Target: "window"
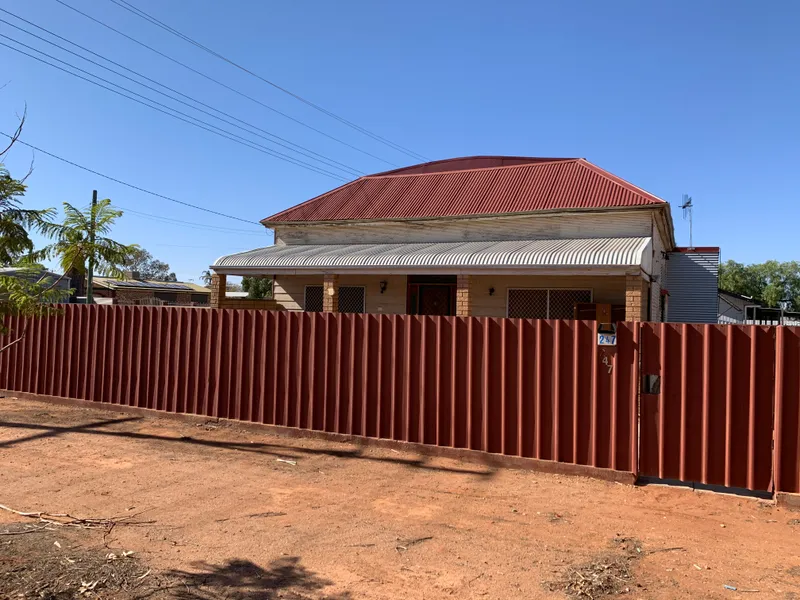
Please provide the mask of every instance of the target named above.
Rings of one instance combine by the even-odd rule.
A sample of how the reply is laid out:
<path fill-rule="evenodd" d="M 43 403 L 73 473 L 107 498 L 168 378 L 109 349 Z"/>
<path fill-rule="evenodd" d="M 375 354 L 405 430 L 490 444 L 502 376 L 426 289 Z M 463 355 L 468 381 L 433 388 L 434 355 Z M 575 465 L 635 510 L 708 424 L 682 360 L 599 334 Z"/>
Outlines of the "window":
<path fill-rule="evenodd" d="M 358 286 L 339 286 L 339 292 L 338 309 L 340 313 L 365 313 L 365 288 Z"/>
<path fill-rule="evenodd" d="M 508 289 L 507 314 L 509 318 L 556 319 L 574 319 L 574 305 L 580 303 L 589 303 L 593 300 L 591 290 L 565 289 L 512 289 Z"/>
<path fill-rule="evenodd" d="M 323 308 L 323 286 L 306 286 L 305 289 L 304 310 L 307 312 L 322 312 Z"/>
<path fill-rule="evenodd" d="M 542 319 L 547 317 L 548 291 L 537 289 L 509 289 L 508 294 L 508 304 L 507 313 L 509 318 L 525 318 Z"/>
<path fill-rule="evenodd" d="M 361 286 L 339 286 L 339 313 L 365 313 L 365 288 Z M 305 286 L 304 310 L 307 312 L 322 312 L 323 308 L 323 286 Z"/>

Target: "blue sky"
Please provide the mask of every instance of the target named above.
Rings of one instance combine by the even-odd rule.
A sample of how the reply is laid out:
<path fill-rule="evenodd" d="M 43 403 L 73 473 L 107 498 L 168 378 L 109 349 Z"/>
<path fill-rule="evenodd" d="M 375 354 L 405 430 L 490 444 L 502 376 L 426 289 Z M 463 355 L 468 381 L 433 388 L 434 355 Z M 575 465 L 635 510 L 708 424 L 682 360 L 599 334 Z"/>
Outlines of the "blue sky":
<path fill-rule="evenodd" d="M 279 2 L 232 0 L 223 9 L 212 0 L 130 0 L 134 5 L 276 83 L 376 133 L 431 159 L 480 154 L 583 157 L 672 203 L 678 242 L 688 243 L 688 228 L 676 207 L 685 192 L 695 200 L 695 245 L 721 245 L 723 257 L 746 262 L 798 259 L 797 149 L 800 138 L 800 40 L 800 6 L 796 3 L 708 2 L 512 2 L 490 6 L 484 2 Z M 11 132 L 26 102 L 29 116 L 22 139 L 44 149 L 117 178 L 175 198 L 254 221 L 337 186 L 338 182 L 198 129 L 96 87 L 0 46 L 0 131 Z M 141 245 L 170 264 L 180 279 L 196 278 L 217 256 L 271 243 L 263 229 L 187 208 L 130 190 L 37 153 L 26 202 L 33 207 L 88 204 L 92 188 L 127 209 L 234 231 L 187 227 L 126 213 L 114 233 L 118 240 Z M 0 1 L 1 7 L 216 108 L 365 173 L 389 169 L 390 165 L 309 130 L 148 51 L 51 0 Z M 357 132 L 131 14 L 108 0 L 64 1 L 265 104 L 395 165 L 419 162 Z M 0 32 L 154 98 L 158 96 L 0 23 Z M 13 174 L 23 173 L 31 159 L 31 150 L 17 146 L 6 161 Z M 34 30 L 2 12 L 0 18 Z"/>

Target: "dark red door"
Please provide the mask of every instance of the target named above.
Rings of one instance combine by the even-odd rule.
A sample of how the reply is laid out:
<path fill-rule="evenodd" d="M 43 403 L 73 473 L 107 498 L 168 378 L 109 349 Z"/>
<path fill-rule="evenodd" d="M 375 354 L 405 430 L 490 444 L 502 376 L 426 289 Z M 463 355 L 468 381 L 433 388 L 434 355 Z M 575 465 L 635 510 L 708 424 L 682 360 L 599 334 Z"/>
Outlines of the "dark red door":
<path fill-rule="evenodd" d="M 452 304 L 453 290 L 451 286 L 447 285 L 419 285 L 419 309 L 418 314 L 425 315 L 439 315 L 443 316 L 452 315 Z"/>

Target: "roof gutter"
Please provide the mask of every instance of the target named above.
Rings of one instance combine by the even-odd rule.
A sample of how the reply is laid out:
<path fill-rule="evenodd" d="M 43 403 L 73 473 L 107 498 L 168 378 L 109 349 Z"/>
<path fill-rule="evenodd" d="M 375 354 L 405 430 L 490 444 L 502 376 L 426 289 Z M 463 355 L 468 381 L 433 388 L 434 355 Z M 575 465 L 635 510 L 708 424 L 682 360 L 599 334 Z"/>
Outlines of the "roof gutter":
<path fill-rule="evenodd" d="M 661 204 L 652 204 L 595 208 L 568 208 L 550 209 L 501 213 L 482 213 L 463 215 L 437 216 L 405 218 L 359 219 L 327 220 L 299 221 L 271 221 L 267 218 L 260 221 L 263 226 L 273 229 L 282 226 L 344 225 L 358 223 L 413 222 L 424 221 L 465 220 L 505 218 L 523 216 L 560 214 L 565 213 L 597 213 L 618 212 L 637 210 L 663 210 L 666 206 L 668 217 L 668 221 L 671 226 L 673 221 L 669 215 L 669 203 L 665 202 Z M 676 245 L 673 237 L 672 246 Z"/>
<path fill-rule="evenodd" d="M 530 275 L 613 276 L 636 275 L 642 274 L 642 267 L 638 265 L 600 266 L 585 265 L 567 266 L 535 266 L 521 267 L 517 265 L 505 266 L 495 265 L 483 267 L 420 266 L 384 267 L 344 266 L 299 268 L 295 266 L 275 267 L 276 266 L 225 267 L 212 265 L 209 268 L 220 274 L 236 276 L 297 275 L 346 274 L 373 275 L 447 274 L 492 275 Z"/>

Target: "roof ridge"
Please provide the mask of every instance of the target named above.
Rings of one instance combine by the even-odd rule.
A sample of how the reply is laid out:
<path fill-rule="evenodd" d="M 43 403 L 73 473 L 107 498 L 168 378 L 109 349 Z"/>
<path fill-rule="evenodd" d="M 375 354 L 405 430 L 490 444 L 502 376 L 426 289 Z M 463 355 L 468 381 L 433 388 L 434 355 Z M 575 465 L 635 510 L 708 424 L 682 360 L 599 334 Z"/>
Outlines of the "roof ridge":
<path fill-rule="evenodd" d="M 457 173 L 513 169 L 526 167 L 530 168 L 557 163 L 563 163 L 576 162 L 586 159 L 576 158 L 556 158 L 538 162 L 523 163 L 512 165 L 504 165 L 462 169 L 443 171 L 437 171 L 425 173 L 398 173 L 386 172 L 387 174 L 362 175 L 359 179 L 384 179 L 403 177 L 417 177 L 456 174 Z"/>
<path fill-rule="evenodd" d="M 567 160 L 571 160 L 575 157 L 546 157 L 506 155 L 479 154 L 481 155 L 475 155 L 445 158 L 412 165 L 405 166 L 370 174 L 370 176 L 376 176 L 396 174 L 410 170 L 433 165 L 444 165 L 455 162 L 464 161 L 484 160 L 484 159 L 524 161 L 526 162 L 517 164 L 534 164 L 540 161 Z M 477 170 L 492 167 L 472 167 Z M 493 166 L 505 166 L 501 164 Z"/>

